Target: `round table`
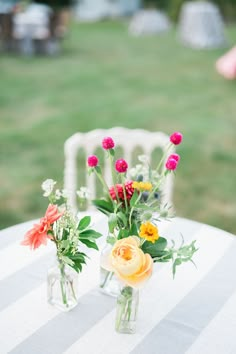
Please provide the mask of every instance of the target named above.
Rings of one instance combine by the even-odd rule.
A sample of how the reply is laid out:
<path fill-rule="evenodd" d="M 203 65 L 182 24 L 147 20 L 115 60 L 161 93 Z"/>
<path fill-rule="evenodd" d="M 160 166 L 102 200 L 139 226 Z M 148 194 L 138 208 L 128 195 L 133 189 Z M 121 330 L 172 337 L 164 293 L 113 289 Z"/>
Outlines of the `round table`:
<path fill-rule="evenodd" d="M 68 313 L 62 313 L 48 304 L 46 298 L 46 272 L 53 260 L 55 252 L 54 246 L 51 242 L 33 252 L 19 244 L 25 233 L 32 226 L 33 220 L 0 231 L 0 354 L 61 354 L 184 354 L 236 354 L 235 332 L 236 328 L 236 283 L 235 279 L 236 261 L 236 237 L 222 230 L 193 221 L 177 217 L 169 221 L 160 222 L 159 227 L 161 235 L 175 240 L 177 244 L 181 241 L 180 232 L 188 243 L 195 238 L 198 249 L 194 257 L 197 269 L 189 262 L 179 267 L 174 281 L 171 272 L 171 264 L 156 264 L 152 277 L 141 291 L 136 334 L 116 334 L 114 327 L 116 299 L 100 293 L 98 289 L 99 275 L 99 253 L 94 250 L 90 251 L 90 258 L 87 265 L 79 276 L 79 290 L 80 296 L 78 306 Z M 106 219 L 100 214 L 93 214 L 93 220 L 98 231 L 107 232 Z M 106 239 L 100 239 L 100 245 Z"/>

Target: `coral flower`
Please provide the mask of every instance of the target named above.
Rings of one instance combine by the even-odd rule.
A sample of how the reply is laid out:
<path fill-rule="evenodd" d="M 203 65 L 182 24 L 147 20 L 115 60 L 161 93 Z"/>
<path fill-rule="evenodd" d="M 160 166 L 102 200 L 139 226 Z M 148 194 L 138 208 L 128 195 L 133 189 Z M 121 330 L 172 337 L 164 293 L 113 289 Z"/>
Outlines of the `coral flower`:
<path fill-rule="evenodd" d="M 48 231 L 52 229 L 52 224 L 60 218 L 63 214 L 58 212 L 58 209 L 56 205 L 49 204 L 44 217 L 40 219 L 40 220 L 39 224 L 35 224 L 32 229 L 29 230 L 25 235 L 24 240 L 20 243 L 23 245 L 30 246 L 31 249 L 35 249 L 39 247 L 39 246 L 43 244 L 46 245 L 47 243 L 47 239 L 51 239 L 52 238 L 50 234 L 48 234 Z"/>
<path fill-rule="evenodd" d="M 24 239 L 21 243 L 21 245 L 30 246 L 31 249 L 35 249 L 42 245 L 42 244 L 46 245 L 47 243 L 47 239 L 49 239 L 52 237 L 51 236 L 47 234 L 48 229 L 46 223 L 40 222 L 39 224 L 35 224 L 32 229 L 31 229 L 25 234 L 25 238 Z"/>
<path fill-rule="evenodd" d="M 89 167 L 96 167 L 98 165 L 98 161 L 99 161 L 96 155 L 92 155 L 88 157 L 87 162 L 87 163 Z"/>
<path fill-rule="evenodd" d="M 118 159 L 115 164 L 115 168 L 118 173 L 125 173 L 127 171 L 128 167 L 128 166 L 127 162 L 123 159 Z"/>
<path fill-rule="evenodd" d="M 183 136 L 180 132 L 175 132 L 170 136 L 170 140 L 174 145 L 178 145 L 182 142 Z"/>
<path fill-rule="evenodd" d="M 158 228 L 151 223 L 147 221 L 140 226 L 140 230 L 139 235 L 141 238 L 145 238 L 148 241 L 152 241 L 150 242 L 155 243 L 156 239 L 157 241 L 159 237 Z"/>
<path fill-rule="evenodd" d="M 45 221 L 48 226 L 49 227 L 63 215 L 63 212 L 58 212 L 58 207 L 56 205 L 50 204 L 49 204 L 45 214 L 44 218 L 41 219 L 44 223 Z"/>
<path fill-rule="evenodd" d="M 105 137 L 102 141 L 102 145 L 103 149 L 108 150 L 112 149 L 113 147 L 114 149 L 115 144 L 112 138 L 110 137 Z"/>

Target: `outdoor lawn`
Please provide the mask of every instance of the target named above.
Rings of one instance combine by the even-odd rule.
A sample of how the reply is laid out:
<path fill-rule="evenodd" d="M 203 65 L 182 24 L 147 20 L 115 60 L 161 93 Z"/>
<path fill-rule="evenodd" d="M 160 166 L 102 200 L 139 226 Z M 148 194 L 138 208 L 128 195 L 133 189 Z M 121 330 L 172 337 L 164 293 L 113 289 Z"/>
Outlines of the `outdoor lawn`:
<path fill-rule="evenodd" d="M 1 183 L 0 194 L 0 229 L 21 222 L 40 217 L 44 214 L 48 202 L 42 195 L 40 184 L 47 178 L 58 180 L 59 186 L 63 186 L 63 167 L 64 163 L 63 148 L 64 140 L 77 131 L 86 131 L 96 128 L 107 128 L 118 125 L 133 128 L 143 128 L 153 131 L 163 131 L 169 134 L 175 131 L 181 131 L 185 137 L 177 152 L 181 154 L 181 160 L 175 179 L 174 205 L 178 216 L 197 220 L 236 233 L 236 82 L 227 81 L 218 75 L 214 67 L 216 59 L 236 43 L 236 24 L 227 29 L 229 47 L 217 50 L 201 51 L 184 48 L 178 40 L 176 30 L 158 36 L 139 38 L 129 37 L 127 29 L 127 22 L 103 22 L 94 24 L 73 24 L 69 37 L 63 42 L 63 54 L 55 58 L 26 58 L 1 55 L 0 62 L 0 179 Z"/>

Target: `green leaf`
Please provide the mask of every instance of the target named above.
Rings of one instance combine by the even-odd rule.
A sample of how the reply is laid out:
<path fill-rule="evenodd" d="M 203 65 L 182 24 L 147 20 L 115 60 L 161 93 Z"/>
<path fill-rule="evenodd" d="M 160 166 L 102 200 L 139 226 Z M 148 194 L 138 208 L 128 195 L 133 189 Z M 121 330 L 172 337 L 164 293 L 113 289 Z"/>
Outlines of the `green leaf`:
<path fill-rule="evenodd" d="M 114 245 L 116 241 L 116 238 L 113 236 L 108 236 L 106 240 L 107 243 L 111 245 Z"/>
<path fill-rule="evenodd" d="M 120 230 L 117 237 L 118 240 L 121 239 L 125 238 L 129 236 L 129 230 L 125 229 L 120 229 Z"/>
<path fill-rule="evenodd" d="M 113 213 L 112 212 L 109 216 L 108 220 L 109 232 L 113 233 L 115 228 L 116 228 L 117 224 L 117 215 Z"/>
<path fill-rule="evenodd" d="M 101 169 L 102 168 L 98 165 L 95 167 L 93 168 L 95 169 L 97 173 L 101 175 L 102 174 Z"/>
<path fill-rule="evenodd" d="M 120 210 L 117 214 L 117 216 L 122 222 L 124 226 L 125 227 L 126 227 L 128 222 L 127 218 L 124 213 L 123 214 Z"/>
<path fill-rule="evenodd" d="M 129 235 L 132 235 L 130 236 L 134 235 L 138 236 L 139 235 L 137 225 L 134 221 L 131 225 L 131 226 L 130 230 Z"/>
<path fill-rule="evenodd" d="M 159 257 L 163 256 L 163 252 L 165 249 L 167 245 L 167 241 L 165 238 L 161 237 L 159 237 L 159 239 L 154 243 L 147 241 L 145 241 L 141 248 L 142 248 L 143 252 L 146 253 L 150 254 L 150 255 L 152 258 Z"/>
<path fill-rule="evenodd" d="M 92 203 L 98 210 L 106 214 L 107 216 L 107 213 L 113 213 L 114 211 L 113 203 L 109 200 L 110 201 L 107 201 L 103 199 L 96 199 L 98 200 L 93 200 Z"/>
<path fill-rule="evenodd" d="M 81 242 L 85 244 L 88 248 L 92 248 L 96 250 L 98 250 L 98 247 L 96 243 L 91 241 L 87 239 L 80 239 Z"/>
<path fill-rule="evenodd" d="M 136 191 L 135 191 L 132 196 L 130 200 L 130 205 L 132 208 L 135 204 L 139 196 L 138 192 Z"/>
<path fill-rule="evenodd" d="M 78 230 L 82 230 L 86 229 L 89 225 L 91 221 L 91 217 L 90 216 L 86 216 L 82 218 L 79 223 L 77 228 Z"/>
<path fill-rule="evenodd" d="M 116 156 L 115 155 L 115 153 L 114 149 L 109 149 L 109 152 L 112 157 Z"/>
<path fill-rule="evenodd" d="M 96 239 L 102 236 L 102 234 L 92 229 L 87 229 L 87 230 L 80 232 L 79 237 L 79 239 L 83 238 L 84 239 L 88 238 L 92 238 Z"/>
<path fill-rule="evenodd" d="M 69 257 L 62 255 L 61 254 L 60 258 L 62 261 L 70 266 L 73 266 L 74 264 L 74 263 Z"/>

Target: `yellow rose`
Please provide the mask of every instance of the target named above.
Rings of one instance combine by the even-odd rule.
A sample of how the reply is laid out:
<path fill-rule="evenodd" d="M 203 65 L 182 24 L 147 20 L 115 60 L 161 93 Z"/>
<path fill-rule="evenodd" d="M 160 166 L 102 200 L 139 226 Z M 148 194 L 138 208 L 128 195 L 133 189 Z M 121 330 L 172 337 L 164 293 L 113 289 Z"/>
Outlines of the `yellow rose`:
<path fill-rule="evenodd" d="M 153 260 L 149 254 L 145 254 L 140 248 L 140 239 L 136 236 L 129 236 L 129 237 L 119 240 L 114 245 L 109 258 L 111 267 L 117 276 L 128 285 L 132 287 L 141 287 L 150 277 L 152 273 L 153 265 Z"/>

